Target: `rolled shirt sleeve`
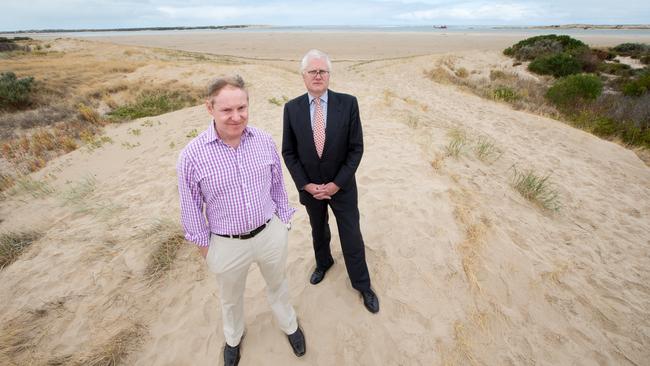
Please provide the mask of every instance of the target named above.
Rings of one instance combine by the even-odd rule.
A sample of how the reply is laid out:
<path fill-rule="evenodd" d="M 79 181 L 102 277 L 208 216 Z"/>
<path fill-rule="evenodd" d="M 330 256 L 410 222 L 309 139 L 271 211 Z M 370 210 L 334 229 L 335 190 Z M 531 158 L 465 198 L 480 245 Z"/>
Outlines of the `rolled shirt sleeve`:
<path fill-rule="evenodd" d="M 184 150 L 180 156 L 177 164 L 178 186 L 180 200 L 181 216 L 181 220 L 185 235 L 185 239 L 199 246 L 209 246 L 210 236 L 210 230 L 203 212 L 204 201 L 202 196 L 193 162 Z"/>

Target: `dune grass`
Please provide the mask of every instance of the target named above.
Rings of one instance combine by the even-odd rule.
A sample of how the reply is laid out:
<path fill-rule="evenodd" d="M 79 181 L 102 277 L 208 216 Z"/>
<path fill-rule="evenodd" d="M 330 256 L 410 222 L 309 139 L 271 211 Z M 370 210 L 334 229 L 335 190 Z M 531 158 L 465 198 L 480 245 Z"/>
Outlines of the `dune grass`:
<path fill-rule="evenodd" d="M 96 178 L 92 175 L 88 174 L 81 180 L 73 184 L 68 190 L 63 193 L 62 197 L 64 204 L 78 207 L 91 195 L 92 195 L 96 188 Z"/>
<path fill-rule="evenodd" d="M 180 91 L 171 91 L 163 89 L 157 90 L 146 90 L 140 93 L 136 98 L 134 102 L 121 106 L 108 113 L 108 116 L 115 121 L 120 121 L 131 120 L 144 117 L 155 116 L 190 106 L 199 103 L 200 99 L 198 95 L 194 95 Z"/>
<path fill-rule="evenodd" d="M 184 235 L 176 223 L 166 220 L 161 220 L 155 224 L 149 229 L 139 234 L 139 238 L 152 244 L 155 248 L 150 254 L 147 266 L 144 272 L 145 280 L 150 283 L 159 279 L 170 270 L 177 256 L 179 251 L 185 243 Z"/>
<path fill-rule="evenodd" d="M 494 140 L 486 136 L 481 135 L 478 138 L 474 147 L 474 151 L 477 157 L 482 161 L 486 163 L 490 164 L 497 160 L 501 157 L 502 153 L 500 149 L 496 146 Z"/>
<path fill-rule="evenodd" d="M 459 129 L 452 129 L 448 134 L 451 139 L 445 148 L 447 155 L 456 158 L 458 158 L 461 153 L 464 149 L 468 142 L 468 140 L 465 132 Z"/>
<path fill-rule="evenodd" d="M 42 307 L 37 309 L 23 310 L 17 315 L 0 325 L 0 365 L 31 365 L 42 364 L 33 359 L 33 352 L 39 345 L 47 334 L 49 315 L 54 312 L 61 311 L 64 307 L 65 301 L 60 300 L 47 303 Z"/>
<path fill-rule="evenodd" d="M 537 204 L 542 208 L 553 211 L 558 211 L 560 208 L 560 201 L 559 194 L 556 190 L 552 188 L 552 184 L 550 180 L 550 175 L 538 175 L 531 169 L 520 171 L 514 165 L 512 168 L 513 174 L 511 179 L 512 185 L 523 197 Z"/>
<path fill-rule="evenodd" d="M 16 261 L 25 250 L 35 241 L 42 237 L 43 233 L 35 231 L 28 231 L 24 232 L 8 232 L 0 234 L 0 270 L 4 269 L 7 266 Z"/>
<path fill-rule="evenodd" d="M 158 279 L 168 272 L 177 256 L 179 250 L 185 243 L 185 239 L 183 233 L 176 233 L 172 234 L 169 234 L 157 247 L 150 257 L 148 266 L 145 271 L 145 276 L 150 282 Z"/>
<path fill-rule="evenodd" d="M 142 343 L 143 339 L 147 332 L 147 328 L 143 324 L 136 323 L 128 327 L 121 330 L 106 342 L 96 347 L 87 355 L 76 360 L 69 363 L 76 366 L 112 366 L 123 365 L 128 355 L 132 352 Z"/>

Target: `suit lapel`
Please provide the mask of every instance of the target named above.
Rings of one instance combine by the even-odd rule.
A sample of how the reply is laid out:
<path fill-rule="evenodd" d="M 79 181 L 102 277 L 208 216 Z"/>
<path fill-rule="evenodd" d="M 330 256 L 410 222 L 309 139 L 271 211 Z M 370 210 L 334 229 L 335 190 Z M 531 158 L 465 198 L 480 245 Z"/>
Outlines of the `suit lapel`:
<path fill-rule="evenodd" d="M 333 145 L 336 140 L 338 133 L 340 130 L 339 125 L 341 122 L 341 113 L 340 104 L 336 93 L 329 90 L 328 91 L 327 119 L 326 126 L 326 138 L 324 147 L 323 152 L 323 156 L 325 156 L 327 152 L 329 147 Z"/>
<path fill-rule="evenodd" d="M 313 130 L 311 124 L 311 120 L 309 98 L 308 94 L 305 94 L 299 104 L 300 108 L 300 122 L 302 138 L 310 142 L 311 150 L 315 158 L 315 159 L 319 159 L 316 150 L 313 134 Z"/>

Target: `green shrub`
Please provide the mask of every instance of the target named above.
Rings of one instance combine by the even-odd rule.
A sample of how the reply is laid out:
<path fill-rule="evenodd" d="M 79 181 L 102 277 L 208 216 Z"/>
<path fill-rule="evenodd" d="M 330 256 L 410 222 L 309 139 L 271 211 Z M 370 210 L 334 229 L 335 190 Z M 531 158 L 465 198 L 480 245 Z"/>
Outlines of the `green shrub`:
<path fill-rule="evenodd" d="M 629 56 L 637 58 L 641 55 L 650 53 L 650 45 L 639 43 L 624 43 L 616 46 L 611 49 L 620 55 L 625 56 Z"/>
<path fill-rule="evenodd" d="M 498 86 L 492 91 L 492 95 L 493 99 L 498 100 L 502 100 L 507 102 L 511 102 L 516 100 L 520 98 L 520 97 L 516 91 L 509 87 L 505 86 Z"/>
<path fill-rule="evenodd" d="M 565 108 L 585 101 L 594 100 L 602 93 L 603 86 L 602 82 L 597 76 L 590 74 L 576 74 L 560 79 L 550 88 L 546 94 L 546 98 L 554 104 L 560 107 Z"/>
<path fill-rule="evenodd" d="M 624 95 L 629 96 L 633 96 L 637 97 L 642 95 L 646 93 L 650 90 L 650 72 L 645 72 L 647 73 L 642 74 L 639 78 L 623 85 L 622 90 Z"/>
<path fill-rule="evenodd" d="M 183 108 L 190 105 L 196 101 L 192 96 L 179 92 L 157 91 L 142 92 L 136 99 L 134 103 L 119 107 L 109 113 L 109 116 L 116 120 L 130 120 L 150 116 L 155 116 Z"/>
<path fill-rule="evenodd" d="M 30 93 L 34 79 L 33 77 L 29 77 L 18 79 L 13 72 L 6 72 L 1 74 L 0 75 L 0 109 L 13 108 L 19 108 L 27 106 L 30 104 Z"/>
<path fill-rule="evenodd" d="M 521 41 L 511 47 L 505 49 L 504 54 L 508 56 L 514 57 L 519 60 L 532 60 L 542 56 L 546 56 L 566 52 L 572 53 L 580 49 L 588 48 L 588 46 L 582 42 L 565 35 L 558 36 L 551 34 L 532 37 Z"/>
<path fill-rule="evenodd" d="M 634 73 L 629 65 L 620 63 L 615 63 L 612 62 L 608 63 L 601 63 L 598 68 L 598 71 L 604 73 L 620 76 L 628 77 L 633 75 Z"/>
<path fill-rule="evenodd" d="M 562 53 L 554 55 L 537 58 L 530 63 L 528 67 L 529 70 L 538 74 L 547 75 L 552 75 L 556 77 L 560 77 L 580 73 L 582 70 L 582 65 L 575 58 L 575 57 L 566 53 Z"/>

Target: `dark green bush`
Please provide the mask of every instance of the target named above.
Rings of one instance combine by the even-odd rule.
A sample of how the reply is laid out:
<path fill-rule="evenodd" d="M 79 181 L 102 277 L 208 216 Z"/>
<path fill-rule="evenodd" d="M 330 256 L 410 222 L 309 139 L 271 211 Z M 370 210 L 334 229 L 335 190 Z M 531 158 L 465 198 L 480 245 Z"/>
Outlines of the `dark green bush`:
<path fill-rule="evenodd" d="M 582 65 L 578 62 L 574 56 L 566 53 L 562 53 L 554 55 L 541 57 L 534 60 L 529 64 L 528 69 L 533 72 L 544 75 L 552 75 L 556 77 L 560 77 L 580 73 L 582 70 Z"/>
<path fill-rule="evenodd" d="M 650 72 L 646 72 L 638 77 L 639 78 L 623 85 L 622 90 L 623 94 L 627 96 L 633 96 L 637 97 L 642 95 L 650 91 Z"/>
<path fill-rule="evenodd" d="M 641 54 L 645 54 L 650 53 L 650 45 L 639 43 L 624 43 L 616 46 L 611 49 L 620 55 L 625 56 L 637 57 L 641 55 Z"/>
<path fill-rule="evenodd" d="M 602 82 L 597 76 L 590 74 L 575 74 L 560 79 L 546 92 L 546 98 L 554 104 L 562 109 L 566 109 L 584 102 L 596 99 L 602 92 L 603 86 Z"/>
<path fill-rule="evenodd" d="M 565 35 L 558 36 L 553 34 L 551 35 L 543 35 L 529 38 L 521 41 L 511 47 L 504 50 L 504 54 L 508 56 L 514 57 L 519 60 L 532 60 L 541 56 L 545 56 L 565 52 L 573 53 L 581 49 L 588 48 L 588 46 L 582 42 Z"/>
<path fill-rule="evenodd" d="M 599 64 L 598 71 L 604 73 L 620 76 L 626 76 L 628 77 L 633 75 L 634 73 L 629 65 L 620 63 L 615 63 L 611 62 L 609 63 L 606 62 Z"/>
<path fill-rule="evenodd" d="M 28 106 L 30 103 L 30 93 L 34 79 L 33 77 L 29 77 L 18 79 L 13 72 L 7 72 L 0 74 L 0 109 L 22 108 Z"/>

